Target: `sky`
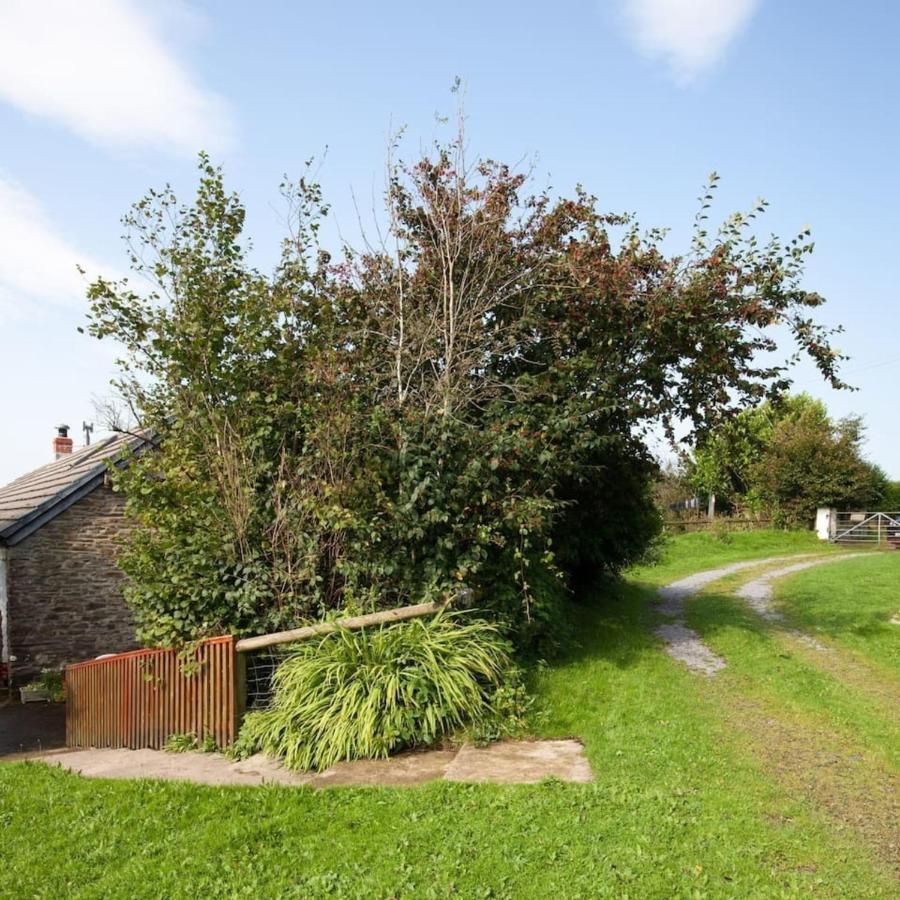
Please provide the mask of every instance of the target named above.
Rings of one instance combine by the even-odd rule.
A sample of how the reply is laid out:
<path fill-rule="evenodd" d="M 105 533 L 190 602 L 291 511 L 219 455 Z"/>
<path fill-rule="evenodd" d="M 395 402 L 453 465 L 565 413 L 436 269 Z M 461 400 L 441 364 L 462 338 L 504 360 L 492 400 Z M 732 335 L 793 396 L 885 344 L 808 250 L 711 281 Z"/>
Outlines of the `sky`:
<path fill-rule="evenodd" d="M 258 265 L 272 266 L 284 225 L 278 187 L 283 174 L 298 176 L 312 156 L 336 218 L 329 237 L 353 236 L 383 188 L 385 155 L 390 133 L 404 125 L 407 156 L 448 133 L 443 118 L 455 112 L 454 78 L 463 79 L 470 153 L 534 167 L 535 185 L 566 193 L 581 183 L 610 211 L 634 211 L 645 225 L 669 226 L 672 252 L 685 248 L 700 189 L 712 169 L 722 176 L 715 211 L 723 217 L 763 196 L 770 202 L 764 229 L 789 237 L 810 224 L 816 244 L 804 285 L 828 298 L 820 320 L 846 328 L 836 344 L 851 357 L 843 371 L 858 391 L 836 393 L 804 365 L 797 370 L 797 387 L 825 399 L 833 415 L 862 414 L 868 426 L 867 455 L 900 479 L 900 307 L 895 270 L 900 206 L 900 75 L 895 49 L 900 36 L 900 6 L 891 0 L 791 0 L 559 0 L 555 4 L 500 0 L 434 5 L 390 0 L 380 3 L 237 2 L 188 0 L 2 0 L 0 18 L 0 485 L 49 460 L 55 425 L 65 422 L 80 445 L 82 422 L 95 419 L 93 399 L 108 396 L 116 349 L 77 332 L 86 319 L 85 280 L 78 270 L 115 277 L 127 271 L 120 218 L 148 189 L 170 183 L 184 200 L 194 191 L 198 150 L 208 151 L 245 202 Z"/>

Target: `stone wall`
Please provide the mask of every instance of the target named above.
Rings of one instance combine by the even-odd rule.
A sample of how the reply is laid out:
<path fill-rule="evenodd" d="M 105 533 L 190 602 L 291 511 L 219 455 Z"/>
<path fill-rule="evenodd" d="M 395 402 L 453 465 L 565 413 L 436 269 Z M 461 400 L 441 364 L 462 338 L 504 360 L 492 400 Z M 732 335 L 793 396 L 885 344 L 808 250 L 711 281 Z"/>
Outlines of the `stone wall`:
<path fill-rule="evenodd" d="M 18 681 L 45 668 L 58 668 L 65 664 L 136 647 L 132 615 L 122 597 L 123 576 L 115 564 L 117 545 L 126 528 L 123 499 L 104 485 L 78 501 L 19 544 L 9 549 L 9 627 L 12 676 Z"/>

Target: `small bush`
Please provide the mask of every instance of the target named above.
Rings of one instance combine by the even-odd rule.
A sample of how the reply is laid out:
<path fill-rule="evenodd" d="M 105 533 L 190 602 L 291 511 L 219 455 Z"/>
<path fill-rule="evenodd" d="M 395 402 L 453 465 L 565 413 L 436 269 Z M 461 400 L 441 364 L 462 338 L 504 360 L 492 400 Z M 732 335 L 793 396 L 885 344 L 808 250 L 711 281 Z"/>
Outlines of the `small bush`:
<path fill-rule="evenodd" d="M 492 702 L 511 672 L 509 648 L 494 624 L 477 620 L 462 624 L 458 616 L 437 616 L 433 618 L 355 632 L 342 630 L 315 642 L 301 644 L 279 667 L 274 678 L 274 698 L 271 708 L 247 715 L 235 748 L 237 757 L 261 751 L 283 758 L 289 768 L 320 771 L 341 760 L 384 757 L 395 750 L 433 743 L 455 730 L 469 727 L 499 730 L 495 720 L 510 704 L 506 697 L 495 710 Z"/>
<path fill-rule="evenodd" d="M 42 690 L 46 692 L 50 702 L 58 703 L 65 699 L 65 686 L 63 673 L 57 670 L 49 669 L 44 669 L 40 675 L 26 686 L 36 690 Z"/>
<path fill-rule="evenodd" d="M 167 752 L 178 753 L 198 751 L 206 753 L 212 753 L 218 750 L 215 737 L 207 732 L 201 740 L 194 732 L 189 733 L 173 733 L 167 738 L 163 749 Z"/>
<path fill-rule="evenodd" d="M 192 733 L 175 733 L 170 735 L 166 740 L 163 748 L 166 752 L 173 753 L 179 753 L 190 752 L 196 750 L 198 746 L 198 740 L 196 734 Z"/>
<path fill-rule="evenodd" d="M 459 736 L 463 740 L 481 745 L 506 738 L 516 737 L 527 733 L 529 725 L 535 717 L 534 708 L 534 699 L 528 692 L 518 670 L 511 670 L 509 681 L 498 687 L 490 699 L 490 707 L 484 716 L 463 731 Z"/>

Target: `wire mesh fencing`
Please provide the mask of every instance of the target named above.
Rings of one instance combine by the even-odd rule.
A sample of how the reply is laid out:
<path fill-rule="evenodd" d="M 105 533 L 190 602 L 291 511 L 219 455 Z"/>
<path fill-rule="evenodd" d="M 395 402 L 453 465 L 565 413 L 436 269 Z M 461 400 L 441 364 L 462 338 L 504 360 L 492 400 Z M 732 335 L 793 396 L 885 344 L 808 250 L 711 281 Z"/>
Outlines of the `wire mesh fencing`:
<path fill-rule="evenodd" d="M 271 705 L 274 693 L 274 674 L 287 655 L 286 651 L 283 647 L 273 646 L 245 653 L 246 691 L 246 710 L 250 711 L 268 708 Z"/>

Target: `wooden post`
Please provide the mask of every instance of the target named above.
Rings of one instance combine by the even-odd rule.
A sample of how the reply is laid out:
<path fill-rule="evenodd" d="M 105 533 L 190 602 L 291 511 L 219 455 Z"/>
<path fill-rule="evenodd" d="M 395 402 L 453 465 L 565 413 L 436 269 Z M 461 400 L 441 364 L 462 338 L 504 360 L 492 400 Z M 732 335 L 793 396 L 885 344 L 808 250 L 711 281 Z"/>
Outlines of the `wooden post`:
<path fill-rule="evenodd" d="M 250 638 L 243 638 L 234 645 L 239 654 L 281 644 L 290 644 L 296 641 L 304 641 L 343 629 L 354 631 L 374 625 L 389 625 L 395 622 L 404 622 L 408 619 L 417 619 L 423 616 L 433 616 L 445 609 L 453 602 L 464 608 L 471 601 L 472 591 L 462 590 L 451 600 L 446 600 L 441 603 L 418 603 L 413 606 L 402 606 L 380 612 L 338 620 L 334 622 L 319 622 L 314 625 L 306 625 L 302 628 L 293 628 L 289 631 L 277 631 L 272 634 L 263 634 Z"/>
<path fill-rule="evenodd" d="M 713 520 L 715 516 L 716 498 L 714 493 L 710 493 L 708 501 L 708 506 L 707 515 L 708 519 Z"/>
<path fill-rule="evenodd" d="M 239 654 L 279 644 L 306 640 L 314 637 L 333 633 L 341 629 L 356 630 L 375 625 L 388 624 L 436 614 L 448 606 L 448 602 L 430 602 L 329 622 L 325 622 L 281 632 L 241 639 L 236 643 L 236 649 Z"/>
<path fill-rule="evenodd" d="M 247 665 L 246 656 L 237 650 L 237 642 L 230 651 L 234 654 L 233 663 L 234 692 L 233 719 L 233 738 L 236 739 L 239 733 L 243 718 L 246 711 L 247 689 Z"/>

